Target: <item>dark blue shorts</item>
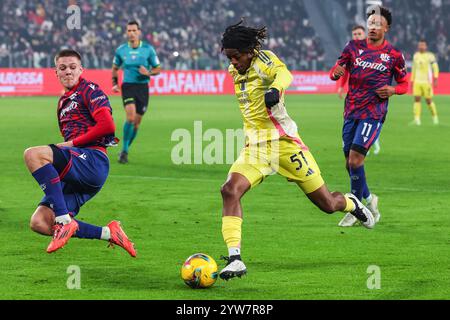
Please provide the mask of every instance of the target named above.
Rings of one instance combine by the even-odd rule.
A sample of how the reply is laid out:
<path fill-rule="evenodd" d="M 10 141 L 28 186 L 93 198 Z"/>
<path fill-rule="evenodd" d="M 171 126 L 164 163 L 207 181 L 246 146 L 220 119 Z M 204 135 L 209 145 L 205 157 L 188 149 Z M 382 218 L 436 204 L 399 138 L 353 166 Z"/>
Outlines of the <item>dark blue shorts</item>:
<path fill-rule="evenodd" d="M 366 155 L 372 145 L 378 138 L 380 134 L 383 124 L 382 120 L 368 119 L 346 119 L 344 122 L 342 135 L 343 141 L 343 150 L 346 157 L 348 157 L 351 149 L 364 155 Z"/>
<path fill-rule="evenodd" d="M 109 171 L 109 159 L 104 153 L 98 150 L 86 148 L 66 147 L 58 147 L 50 145 L 53 151 L 54 159 L 53 165 L 54 165 L 59 174 L 68 211 L 74 215 L 78 214 L 80 207 L 93 197 L 100 191 L 107 178 Z M 44 205 L 52 209 L 52 204 L 45 195 L 39 205 Z"/>

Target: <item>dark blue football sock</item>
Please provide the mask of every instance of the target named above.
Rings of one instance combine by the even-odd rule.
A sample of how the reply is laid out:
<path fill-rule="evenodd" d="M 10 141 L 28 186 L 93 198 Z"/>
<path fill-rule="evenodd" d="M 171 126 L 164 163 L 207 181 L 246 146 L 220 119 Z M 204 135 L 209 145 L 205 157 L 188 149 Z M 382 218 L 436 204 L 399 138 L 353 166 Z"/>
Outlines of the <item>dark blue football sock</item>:
<path fill-rule="evenodd" d="M 49 163 L 38 169 L 32 173 L 32 175 L 38 183 L 41 188 L 45 194 L 48 198 L 56 217 L 68 214 L 68 211 L 64 197 L 60 180 L 59 175 L 53 164 Z"/>
<path fill-rule="evenodd" d="M 363 197 L 364 199 L 368 199 L 371 194 L 367 184 L 366 178 L 365 181 L 363 192 Z"/>
<path fill-rule="evenodd" d="M 364 165 L 363 166 L 356 168 L 350 168 L 351 190 L 352 193 L 360 200 L 362 200 L 363 195 L 365 187 L 366 187 L 368 193 L 368 188 L 366 184 L 366 180 L 365 176 Z"/>
<path fill-rule="evenodd" d="M 93 225 L 77 220 L 76 220 L 78 224 L 79 228 L 76 232 L 74 236 L 79 238 L 88 239 L 101 239 L 102 229 L 102 227 L 97 226 Z"/>
<path fill-rule="evenodd" d="M 371 194 L 366 181 L 365 187 L 364 185 L 363 196 L 364 199 L 368 199 L 368 198 Z M 347 166 L 347 171 L 350 177 L 350 170 Z"/>

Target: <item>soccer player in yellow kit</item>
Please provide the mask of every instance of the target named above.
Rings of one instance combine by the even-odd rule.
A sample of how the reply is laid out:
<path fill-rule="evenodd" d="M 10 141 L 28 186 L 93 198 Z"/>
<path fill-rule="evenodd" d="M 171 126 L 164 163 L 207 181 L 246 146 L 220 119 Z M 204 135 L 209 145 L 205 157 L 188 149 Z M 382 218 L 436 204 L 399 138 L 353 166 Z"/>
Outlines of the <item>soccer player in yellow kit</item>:
<path fill-rule="evenodd" d="M 320 170 L 308 148 L 297 133 L 297 125 L 287 114 L 284 102 L 285 91 L 293 80 L 293 76 L 282 61 L 271 51 L 261 50 L 261 43 L 266 37 L 266 27 L 258 29 L 244 26 L 243 21 L 228 27 L 222 37 L 222 50 L 230 61 L 229 71 L 234 81 L 235 91 L 243 118 L 247 144 L 229 171 L 228 177 L 221 189 L 223 204 L 222 233 L 228 249 L 227 265 L 220 271 L 219 276 L 226 280 L 244 275 L 247 271 L 241 257 L 241 241 L 242 209 L 240 200 L 247 191 L 261 183 L 267 176 L 277 173 L 298 185 L 312 202 L 323 211 L 330 214 L 339 211 L 352 213 L 366 228 L 373 228 L 375 221 L 370 211 L 352 194 L 344 194 L 337 192 L 330 192 L 322 179 Z"/>
<path fill-rule="evenodd" d="M 433 122 L 435 125 L 439 124 L 438 115 L 435 103 L 433 101 L 433 86 L 437 88 L 437 83 L 439 75 L 439 68 L 435 57 L 433 53 L 427 51 L 427 44 L 425 40 L 421 40 L 418 44 L 418 52 L 415 53 L 413 60 L 411 82 L 413 86 L 413 93 L 415 101 L 414 104 L 414 124 L 421 125 L 421 98 L 424 97 L 430 111 L 431 111 Z"/>

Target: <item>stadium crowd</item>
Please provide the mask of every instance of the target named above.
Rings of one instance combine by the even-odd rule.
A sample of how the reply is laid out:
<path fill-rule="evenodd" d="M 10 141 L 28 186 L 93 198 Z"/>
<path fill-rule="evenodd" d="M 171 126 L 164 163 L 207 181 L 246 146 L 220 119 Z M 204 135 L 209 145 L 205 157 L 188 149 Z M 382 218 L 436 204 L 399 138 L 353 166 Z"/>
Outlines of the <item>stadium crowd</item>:
<path fill-rule="evenodd" d="M 323 62 L 325 54 L 320 40 L 311 26 L 302 0 L 282 0 L 275 2 L 271 0 L 247 1 L 237 0 L 217 0 L 213 1 L 195 0 L 154 1 L 132 0 L 125 1 L 117 0 L 41 0 L 37 1 L 17 0 L 3 0 L 0 12 L 0 67 L 52 67 L 52 58 L 57 50 L 66 47 L 76 48 L 83 54 L 86 68 L 110 68 L 115 49 L 125 41 L 125 27 L 128 20 L 140 21 L 145 39 L 153 44 L 165 69 L 224 69 L 228 63 L 220 51 L 220 37 L 225 27 L 245 17 L 248 24 L 258 26 L 267 25 L 270 35 L 265 47 L 277 53 L 291 69 L 304 70 L 328 70 Z M 421 38 L 427 39 L 430 50 L 436 53 L 441 70 L 450 71 L 450 28 L 450 0 L 386 0 L 382 3 L 394 11 L 394 24 L 389 36 L 390 41 L 403 51 L 407 60 L 411 60 L 416 48 L 417 41 Z M 72 14 L 66 10 L 71 5 L 77 5 L 80 10 L 80 27 L 70 30 L 67 26 L 68 19 Z M 357 13 L 356 0 L 349 0 L 343 3 L 351 22 Z"/>
<path fill-rule="evenodd" d="M 25 0 L 4 0 L 0 12 L 0 67 L 51 67 L 53 54 L 59 49 L 65 47 L 77 48 L 83 55 L 85 66 L 93 68 L 110 68 L 115 49 L 126 40 L 125 33 L 126 22 L 136 20 L 141 23 L 144 36 L 155 48 L 164 68 L 169 69 L 223 69 L 228 63 L 220 53 L 220 39 L 225 27 L 239 21 L 241 17 L 246 17 L 246 22 L 257 26 L 268 25 L 269 37 L 266 47 L 275 51 L 293 69 L 320 69 L 324 52 L 319 39 L 310 24 L 302 1 L 292 0 L 282 0 L 275 2 L 268 0 L 253 2 L 237 0 L 217 0 L 213 1 L 191 0 L 162 1 L 122 0 L 72 0 L 66 1 L 52 0 L 29 1 Z M 77 5 L 80 9 L 81 29 L 68 30 L 66 23 L 71 14 L 66 12 L 69 5 Z"/>

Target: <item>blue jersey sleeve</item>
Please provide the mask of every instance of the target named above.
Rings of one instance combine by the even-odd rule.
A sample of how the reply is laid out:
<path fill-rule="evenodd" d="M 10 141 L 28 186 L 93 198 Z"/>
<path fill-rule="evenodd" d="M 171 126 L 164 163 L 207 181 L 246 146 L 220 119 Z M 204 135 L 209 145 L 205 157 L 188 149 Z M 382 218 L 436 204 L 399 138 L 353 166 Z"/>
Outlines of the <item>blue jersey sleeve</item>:
<path fill-rule="evenodd" d="M 96 113 L 99 109 L 106 107 L 107 108 L 112 112 L 112 108 L 111 108 L 109 100 L 106 94 L 100 89 L 98 85 L 91 84 L 89 89 L 86 93 L 86 97 L 85 101 L 87 102 L 87 106 L 89 110 L 89 111 L 92 115 Z"/>
<path fill-rule="evenodd" d="M 119 67 L 122 65 L 123 61 L 119 53 L 119 48 L 118 48 L 115 53 L 114 59 L 113 60 L 113 64 Z"/>
<path fill-rule="evenodd" d="M 158 67 L 160 65 L 160 61 L 158 57 L 157 56 L 155 49 L 152 47 L 150 47 L 150 51 L 148 60 L 149 64 L 152 68 Z"/>
<path fill-rule="evenodd" d="M 343 51 L 337 61 L 337 65 L 338 64 L 342 66 L 348 70 L 350 70 L 351 63 L 352 57 L 352 42 L 348 42 Z"/>

